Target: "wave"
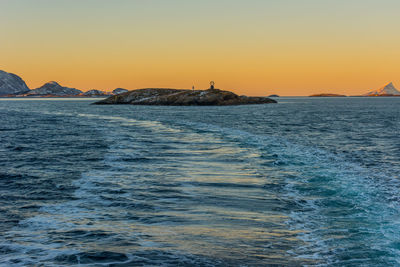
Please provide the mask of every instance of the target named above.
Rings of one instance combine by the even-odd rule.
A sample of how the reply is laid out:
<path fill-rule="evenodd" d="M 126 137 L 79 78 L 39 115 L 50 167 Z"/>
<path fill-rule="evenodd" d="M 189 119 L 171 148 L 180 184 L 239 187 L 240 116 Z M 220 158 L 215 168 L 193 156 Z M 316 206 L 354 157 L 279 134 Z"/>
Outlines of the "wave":
<path fill-rule="evenodd" d="M 285 191 L 281 197 L 295 202 L 297 207 L 290 212 L 290 219 L 285 221 L 290 229 L 302 231 L 297 235 L 306 243 L 288 252 L 294 257 L 317 260 L 321 264 L 383 264 L 396 265 L 400 263 L 398 240 L 399 236 L 397 233 L 400 226 L 398 219 L 400 207 L 398 199 L 400 184 L 398 180 L 383 172 L 373 172 L 355 162 L 349 162 L 344 155 L 337 154 L 318 148 L 291 142 L 284 138 L 273 136 L 264 136 L 252 134 L 245 131 L 221 127 L 208 124 L 181 121 L 180 124 L 201 131 L 209 131 L 221 138 L 234 142 L 239 142 L 255 148 L 262 153 L 261 157 L 271 159 L 264 164 L 258 164 L 269 167 L 263 170 L 259 168 L 260 172 L 273 173 L 274 176 L 278 176 L 285 180 Z"/>
<path fill-rule="evenodd" d="M 22 221 L 17 227 L 5 234 L 5 241 L 0 245 L 2 249 L 10 251 L 0 260 L 0 264 L 33 264 L 39 262 L 49 265 L 76 264 L 145 264 L 156 265 L 162 262 L 173 264 L 218 265 L 241 260 L 245 263 L 276 262 L 286 265 L 304 264 L 335 265 L 364 265 L 399 265 L 398 248 L 398 181 L 382 172 L 371 173 L 369 169 L 355 162 L 348 161 L 345 156 L 307 145 L 291 142 L 284 138 L 270 135 L 257 135 L 245 131 L 189 121 L 156 121 L 94 114 L 78 113 L 68 116 L 78 116 L 101 133 L 109 146 L 103 160 L 103 167 L 86 171 L 72 184 L 76 189 L 70 201 L 42 206 L 38 215 Z"/>

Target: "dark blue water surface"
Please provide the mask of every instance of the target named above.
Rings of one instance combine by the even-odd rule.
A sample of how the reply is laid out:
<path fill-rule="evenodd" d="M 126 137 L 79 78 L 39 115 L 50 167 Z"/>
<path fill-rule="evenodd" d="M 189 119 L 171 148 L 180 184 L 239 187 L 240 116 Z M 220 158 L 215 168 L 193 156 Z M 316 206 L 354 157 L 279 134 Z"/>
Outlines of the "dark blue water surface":
<path fill-rule="evenodd" d="M 349 266 L 400 266 L 400 98 L 279 98 L 279 104 L 221 107 L 168 107 L 119 105 L 113 106 L 89 105 L 95 100 L 53 99 L 0 99 L 0 266 L 40 265 L 45 266 L 109 266 L 163 265 L 168 266 L 256 266 L 273 264 L 288 266 L 310 265 Z"/>

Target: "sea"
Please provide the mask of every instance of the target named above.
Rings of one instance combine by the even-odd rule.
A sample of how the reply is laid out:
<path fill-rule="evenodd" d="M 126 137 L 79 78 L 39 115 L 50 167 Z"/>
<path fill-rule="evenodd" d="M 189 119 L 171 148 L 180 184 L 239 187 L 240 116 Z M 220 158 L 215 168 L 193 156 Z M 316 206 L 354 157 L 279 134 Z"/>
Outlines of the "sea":
<path fill-rule="evenodd" d="M 303 98 L 280 97 L 277 104 L 230 106 L 168 106 L 90 105 L 97 99 L 0 99 L 0 266 L 400 266 L 400 98 L 391 97 Z"/>

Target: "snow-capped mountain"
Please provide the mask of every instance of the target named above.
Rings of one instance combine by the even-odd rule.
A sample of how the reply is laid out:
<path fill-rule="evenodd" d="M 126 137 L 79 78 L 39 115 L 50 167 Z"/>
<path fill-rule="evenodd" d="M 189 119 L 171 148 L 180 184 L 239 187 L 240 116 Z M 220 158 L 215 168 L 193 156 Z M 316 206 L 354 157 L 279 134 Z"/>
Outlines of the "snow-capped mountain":
<path fill-rule="evenodd" d="M 106 93 L 106 92 L 94 89 L 88 91 L 82 94 L 85 96 L 106 96 L 110 94 L 108 93 Z"/>
<path fill-rule="evenodd" d="M 27 86 L 25 82 L 18 76 L 14 74 L 5 72 L 0 70 L 0 95 L 12 95 L 23 94 L 29 92 L 30 90 Z"/>
<path fill-rule="evenodd" d="M 57 82 L 53 81 L 49 82 L 38 88 L 30 91 L 27 95 L 53 95 L 58 96 L 77 95 L 82 94 L 83 92 L 79 90 L 74 88 L 64 87 L 60 85 Z"/>
<path fill-rule="evenodd" d="M 113 90 L 112 93 L 114 95 L 122 94 L 123 93 L 128 92 L 128 90 L 126 89 L 121 88 L 117 88 Z"/>
<path fill-rule="evenodd" d="M 396 95 L 400 95 L 400 91 L 397 90 L 394 86 L 392 82 L 389 83 L 383 87 L 377 90 L 372 91 L 365 94 L 362 96 L 379 96 Z"/>

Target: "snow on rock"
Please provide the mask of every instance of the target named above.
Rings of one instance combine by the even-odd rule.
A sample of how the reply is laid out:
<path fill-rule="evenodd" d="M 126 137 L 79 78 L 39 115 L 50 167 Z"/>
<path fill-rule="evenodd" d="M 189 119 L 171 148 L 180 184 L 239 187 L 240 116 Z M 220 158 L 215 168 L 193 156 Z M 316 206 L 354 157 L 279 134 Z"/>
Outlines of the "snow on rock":
<path fill-rule="evenodd" d="M 113 90 L 112 93 L 114 95 L 116 95 L 127 92 L 129 91 L 126 89 L 121 88 L 117 88 Z"/>
<path fill-rule="evenodd" d="M 53 81 L 49 82 L 38 88 L 30 91 L 27 95 L 34 96 L 52 95 L 57 96 L 63 96 L 78 95 L 83 93 L 83 92 L 79 90 L 74 88 L 64 87 L 60 85 L 57 82 Z"/>
<path fill-rule="evenodd" d="M 105 96 L 109 95 L 109 94 L 103 91 L 97 90 L 95 89 L 93 89 L 88 91 L 82 94 L 85 96 Z"/>
<path fill-rule="evenodd" d="M 392 82 L 389 83 L 383 87 L 377 90 L 372 91 L 365 94 L 362 96 L 385 96 L 396 95 L 400 95 L 400 91 L 397 90 L 394 86 Z"/>
<path fill-rule="evenodd" d="M 25 82 L 18 76 L 14 74 L 5 72 L 0 70 L 0 95 L 12 95 L 23 94 L 29 92 L 30 90 L 27 86 Z"/>
<path fill-rule="evenodd" d="M 234 93 L 217 89 L 199 90 L 176 89 L 162 88 L 147 88 L 143 89 L 139 89 L 126 92 L 118 95 L 111 96 L 108 98 L 93 104 L 105 105 L 103 104 L 121 104 L 144 105 L 170 105 L 181 106 L 204 105 L 236 105 L 257 104 L 276 103 L 276 101 L 265 97 L 255 97 L 239 96 Z"/>

